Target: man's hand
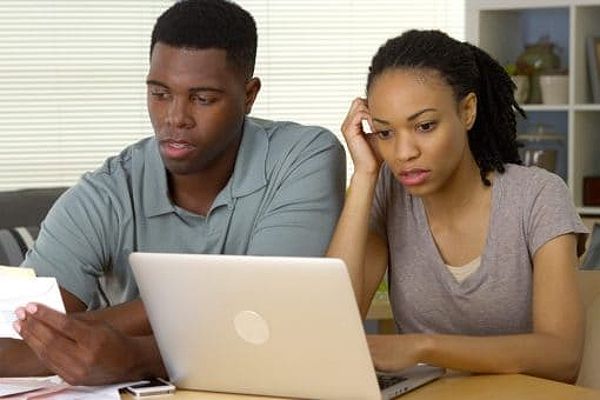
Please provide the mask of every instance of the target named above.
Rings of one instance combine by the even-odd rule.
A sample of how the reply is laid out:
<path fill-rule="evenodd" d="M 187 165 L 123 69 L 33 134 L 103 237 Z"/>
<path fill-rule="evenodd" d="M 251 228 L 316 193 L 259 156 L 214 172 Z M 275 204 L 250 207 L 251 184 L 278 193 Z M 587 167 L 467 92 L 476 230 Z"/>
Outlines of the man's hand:
<path fill-rule="evenodd" d="M 367 340 L 374 365 L 376 370 L 388 372 L 398 371 L 413 366 L 419 362 L 420 335 L 412 334 L 408 335 L 367 335 Z"/>
<path fill-rule="evenodd" d="M 15 311 L 18 319 L 14 328 L 19 332 L 23 339 L 49 369 L 71 384 L 80 385 L 94 385 L 105 384 L 128 380 L 135 380 L 150 376 L 166 376 L 158 350 L 152 336 L 138 337 L 128 336 L 118 331 L 106 322 L 84 320 L 71 315 L 66 315 L 39 304 L 30 304 Z"/>

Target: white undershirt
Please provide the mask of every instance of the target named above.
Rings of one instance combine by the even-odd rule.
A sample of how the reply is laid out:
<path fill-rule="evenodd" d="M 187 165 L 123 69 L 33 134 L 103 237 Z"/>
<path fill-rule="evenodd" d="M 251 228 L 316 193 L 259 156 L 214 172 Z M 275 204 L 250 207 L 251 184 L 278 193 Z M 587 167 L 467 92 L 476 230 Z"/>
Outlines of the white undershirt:
<path fill-rule="evenodd" d="M 481 264 L 481 256 L 462 266 L 458 267 L 451 266 L 446 264 L 447 269 L 449 270 L 456 280 L 460 283 L 462 282 L 479 268 Z"/>

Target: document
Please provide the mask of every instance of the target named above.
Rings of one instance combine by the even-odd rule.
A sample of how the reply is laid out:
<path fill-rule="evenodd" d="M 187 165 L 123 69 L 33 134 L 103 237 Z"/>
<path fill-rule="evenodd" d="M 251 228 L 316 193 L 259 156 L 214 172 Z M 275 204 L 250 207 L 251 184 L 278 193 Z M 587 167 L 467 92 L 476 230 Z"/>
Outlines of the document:
<path fill-rule="evenodd" d="M 0 378 L 0 399 L 25 398 L 34 392 L 41 393 L 40 390 L 44 390 L 45 393 L 50 393 L 49 389 L 61 390 L 67 386 L 58 376 L 50 376 L 51 377 L 4 378 Z"/>
<path fill-rule="evenodd" d="M 7 277 L 8 278 L 12 277 L 17 278 L 34 278 L 35 274 L 34 270 L 30 268 L 20 267 L 14 267 L 0 266 L 0 279 Z"/>
<path fill-rule="evenodd" d="M 57 282 L 55 278 L 45 277 L 36 277 L 31 275 L 27 268 L 12 268 L 2 267 L 0 270 L 0 338 L 7 338 L 22 339 L 14 329 L 12 325 L 16 318 L 14 312 L 16 308 L 24 306 L 28 303 L 33 302 L 39 303 L 64 313 L 65 309 Z"/>
<path fill-rule="evenodd" d="M 47 377 L 5 378 L 0 378 L 0 400 L 109 400 L 120 400 L 119 389 L 140 382 L 125 382 L 120 384 L 103 386 L 72 386 L 65 382 L 58 376 L 51 376 Z"/>

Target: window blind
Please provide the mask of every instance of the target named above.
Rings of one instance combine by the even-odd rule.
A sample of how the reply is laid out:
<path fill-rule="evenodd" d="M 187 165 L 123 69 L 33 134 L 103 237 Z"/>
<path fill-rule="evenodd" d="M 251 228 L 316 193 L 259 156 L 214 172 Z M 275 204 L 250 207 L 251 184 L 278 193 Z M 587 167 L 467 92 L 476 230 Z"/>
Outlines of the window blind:
<path fill-rule="evenodd" d="M 74 184 L 83 172 L 97 168 L 106 157 L 116 154 L 125 146 L 152 133 L 145 106 L 145 80 L 151 29 L 156 19 L 173 1 L 158 0 L 1 0 L 0 6 L 0 190 Z M 352 99 L 363 95 L 366 76 L 371 57 L 385 40 L 411 28 L 438 28 L 461 40 L 464 36 L 464 0 L 433 0 L 416 3 L 406 0 L 312 0 L 294 1 L 245 0 L 237 2 L 252 13 L 258 24 L 259 44 L 256 73 L 264 84 L 252 114 L 262 118 L 289 120 L 324 126 L 336 134 Z"/>

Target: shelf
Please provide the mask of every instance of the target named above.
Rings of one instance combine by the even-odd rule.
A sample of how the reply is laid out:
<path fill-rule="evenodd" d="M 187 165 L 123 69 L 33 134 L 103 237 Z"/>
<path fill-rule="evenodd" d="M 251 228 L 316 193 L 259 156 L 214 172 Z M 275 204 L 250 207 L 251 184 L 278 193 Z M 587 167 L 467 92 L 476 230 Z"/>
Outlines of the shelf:
<path fill-rule="evenodd" d="M 600 111 L 600 104 L 576 104 L 570 107 L 568 104 L 562 105 L 556 105 L 534 104 L 520 104 L 521 108 L 527 112 L 566 112 L 571 108 L 576 111 Z"/>
<path fill-rule="evenodd" d="M 600 104 L 578 104 L 574 105 L 574 110 L 577 111 L 600 111 Z"/>
<path fill-rule="evenodd" d="M 530 103 L 520 104 L 528 118 L 517 117 L 518 138 L 524 146 L 522 152 L 529 147 L 533 150 L 557 150 L 556 171 L 566 182 L 579 213 L 600 219 L 600 206 L 583 206 L 583 179 L 588 176 L 600 176 L 600 104 L 592 102 L 586 46 L 587 37 L 600 34 L 600 0 L 465 0 L 466 10 L 466 40 L 484 49 L 503 65 L 514 63 L 522 55 L 529 44 L 536 43 L 543 38 L 554 44 L 554 52 L 560 59 L 560 68 L 569 70 L 569 101 L 565 104 L 546 104 Z M 534 136 L 538 126 L 544 126 L 544 134 L 553 136 L 541 138 Z"/>
<path fill-rule="evenodd" d="M 538 142 L 559 141 L 563 141 L 564 137 L 560 135 L 554 134 L 517 134 L 517 140 L 527 141 L 532 142 Z"/>
<path fill-rule="evenodd" d="M 591 206 L 585 206 L 583 207 L 577 207 L 577 211 L 579 214 L 586 215 L 596 215 L 600 216 L 600 206 L 595 206 L 597 207 Z"/>
<path fill-rule="evenodd" d="M 527 112 L 532 111 L 532 112 L 547 111 L 551 112 L 560 111 L 568 111 L 569 107 L 567 104 L 563 105 L 557 105 L 537 104 L 522 104 L 524 105 L 520 105 L 523 109 L 523 110 Z"/>

